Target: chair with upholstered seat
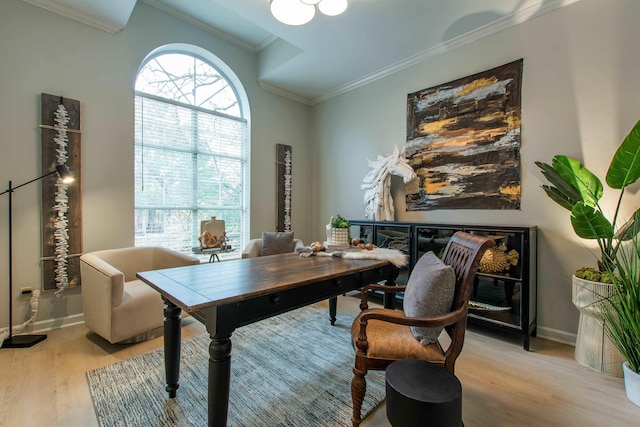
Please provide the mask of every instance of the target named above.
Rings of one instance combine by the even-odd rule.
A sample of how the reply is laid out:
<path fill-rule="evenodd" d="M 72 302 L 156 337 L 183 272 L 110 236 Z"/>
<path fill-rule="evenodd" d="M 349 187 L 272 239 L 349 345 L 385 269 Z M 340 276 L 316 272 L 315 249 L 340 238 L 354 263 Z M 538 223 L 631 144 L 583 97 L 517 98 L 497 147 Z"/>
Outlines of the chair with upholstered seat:
<path fill-rule="evenodd" d="M 98 251 L 84 254 L 80 258 L 80 266 L 82 278 L 82 300 L 85 325 L 92 331 L 112 343 L 137 342 L 161 335 L 164 318 L 163 310 L 164 304 L 159 293 L 136 277 L 137 272 L 199 264 L 199 259 L 165 248 L 157 247 L 131 247 Z"/>
<path fill-rule="evenodd" d="M 479 261 L 486 250 L 493 245 L 493 241 L 487 238 L 457 231 L 448 242 L 441 262 L 431 251 L 422 256 L 415 265 L 406 286 L 390 286 L 375 284 L 365 286 L 362 292 L 361 311 L 354 321 L 351 331 L 355 352 L 354 375 L 351 386 L 353 404 L 352 425 L 356 427 L 361 423 L 361 408 L 366 390 L 365 376 L 368 370 L 383 370 L 395 360 L 410 359 L 424 360 L 444 367 L 453 374 L 456 360 L 462 349 L 465 335 L 469 299 Z M 388 292 L 405 292 L 403 311 L 380 308 L 368 308 L 367 293 L 370 289 Z M 450 344 L 444 349 L 438 338 L 443 328 L 450 337 Z"/>

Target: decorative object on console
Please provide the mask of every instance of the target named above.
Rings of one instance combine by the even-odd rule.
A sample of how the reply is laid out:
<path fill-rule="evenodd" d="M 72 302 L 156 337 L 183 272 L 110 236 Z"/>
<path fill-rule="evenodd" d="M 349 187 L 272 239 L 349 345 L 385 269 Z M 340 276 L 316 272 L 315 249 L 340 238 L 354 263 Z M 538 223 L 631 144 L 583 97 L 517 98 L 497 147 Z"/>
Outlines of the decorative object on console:
<path fill-rule="evenodd" d="M 405 185 L 414 181 L 418 177 L 405 157 L 405 149 L 400 153 L 396 145 L 394 151 L 391 155 L 387 156 L 378 155 L 376 161 L 368 160 L 369 166 L 373 169 L 363 178 L 363 183 L 360 188 L 365 191 L 364 197 L 365 207 L 365 217 L 372 220 L 393 221 L 395 214 L 393 201 L 390 190 L 391 183 L 390 179 L 390 175 L 395 175 L 403 178 Z"/>
<path fill-rule="evenodd" d="M 292 147 L 288 145 L 276 144 L 276 155 L 277 195 L 277 223 L 276 230 L 282 232 L 287 232 L 291 231 L 292 176 Z"/>
<path fill-rule="evenodd" d="M 337 16 L 344 12 L 348 6 L 348 0 L 271 0 L 270 9 L 273 16 L 279 21 L 285 24 L 295 26 L 306 24 L 312 20 L 315 15 L 315 9 L 316 7 L 324 14 L 328 16 Z"/>
<path fill-rule="evenodd" d="M 478 270 L 487 273 L 496 273 L 508 270 L 512 265 L 514 266 L 518 264 L 519 256 L 518 252 L 514 249 L 509 250 L 504 243 L 501 243 L 488 249 L 481 258 Z M 492 236 L 493 240 L 496 241 L 500 238 L 497 236 Z"/>
<path fill-rule="evenodd" d="M 330 223 L 326 225 L 326 236 L 327 248 L 340 249 L 348 248 L 350 245 L 350 223 L 340 215 L 336 215 L 331 217 Z"/>
<path fill-rule="evenodd" d="M 21 331 L 21 329 L 14 330 L 13 325 L 13 254 L 12 223 L 12 196 L 14 191 L 29 184 L 54 174 L 58 174 L 65 184 L 72 182 L 73 178 L 67 166 L 65 165 L 56 165 L 54 169 L 37 178 L 31 180 L 17 186 L 12 186 L 12 181 L 8 181 L 8 188 L 3 192 L 0 195 L 8 194 L 8 243 L 9 249 L 8 270 L 9 324 L 5 335 L 4 331 L 0 336 L 3 338 L 2 348 L 19 348 L 30 347 L 43 340 L 46 339 L 46 335 L 12 335 Z M 33 292 L 30 303 L 31 309 L 31 315 L 29 320 L 21 325 L 25 327 L 31 324 L 35 318 L 37 312 L 39 292 Z"/>
<path fill-rule="evenodd" d="M 408 211 L 444 209 L 520 209 L 521 191 L 520 164 L 520 142 L 521 82 L 523 63 L 521 59 L 505 65 L 427 89 L 409 94 L 407 102 L 407 142 L 406 149 L 409 163 L 418 173 L 418 183 L 407 190 L 406 203 Z"/>
<path fill-rule="evenodd" d="M 74 186 L 68 187 L 54 176 L 42 180 L 42 273 L 44 290 L 56 290 L 55 295 L 60 297 L 67 287 L 80 286 L 79 257 L 82 253 L 81 176 L 81 150 L 80 105 L 79 101 L 42 93 L 41 98 L 41 126 L 42 170 L 50 170 L 57 165 L 68 165 L 74 172 Z"/>

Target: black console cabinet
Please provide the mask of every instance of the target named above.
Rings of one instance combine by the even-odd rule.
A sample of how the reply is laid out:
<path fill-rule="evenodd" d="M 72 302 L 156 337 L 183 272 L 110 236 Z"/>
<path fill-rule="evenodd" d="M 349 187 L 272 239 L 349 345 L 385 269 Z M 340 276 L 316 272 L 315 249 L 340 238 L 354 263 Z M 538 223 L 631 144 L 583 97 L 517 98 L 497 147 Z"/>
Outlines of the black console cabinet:
<path fill-rule="evenodd" d="M 401 269 L 397 279 L 397 284 L 401 285 L 405 284 L 413 267 L 420 256 L 429 251 L 440 255 L 452 235 L 457 231 L 461 231 L 491 237 L 496 243 L 496 247 L 489 250 L 485 255 L 476 276 L 470 302 L 469 321 L 519 333 L 523 335 L 523 347 L 529 351 L 529 336 L 535 336 L 537 303 L 536 296 L 537 285 L 536 276 L 536 249 L 537 227 L 465 225 L 356 220 L 351 220 L 351 236 L 380 247 L 399 249 L 409 256 L 409 262 L 406 268 Z"/>

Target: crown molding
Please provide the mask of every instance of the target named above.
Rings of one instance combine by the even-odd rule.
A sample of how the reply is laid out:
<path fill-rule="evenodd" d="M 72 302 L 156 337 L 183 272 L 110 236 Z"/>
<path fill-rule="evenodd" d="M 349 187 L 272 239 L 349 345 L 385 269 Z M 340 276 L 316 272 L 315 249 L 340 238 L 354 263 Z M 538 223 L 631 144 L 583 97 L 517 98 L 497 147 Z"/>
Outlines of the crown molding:
<path fill-rule="evenodd" d="M 156 0 L 141 0 L 145 3 L 153 7 L 177 18 L 191 25 L 201 29 L 250 52 L 255 54 L 259 52 L 260 48 L 230 35 L 211 26 L 199 20 L 185 14 L 166 4 Z"/>
<path fill-rule="evenodd" d="M 259 87 L 267 91 L 281 96 L 292 100 L 305 105 L 309 105 L 309 106 L 313 105 L 311 100 L 292 93 L 281 88 L 276 86 L 271 85 L 262 81 L 258 80 Z"/>
<path fill-rule="evenodd" d="M 310 100 L 310 105 L 318 104 L 341 94 L 345 93 L 426 61 L 442 54 L 453 50 L 457 48 L 474 42 L 498 32 L 560 8 L 577 2 L 580 0 L 553 0 L 543 4 L 539 10 L 531 11 L 535 7 L 539 7 L 540 3 L 528 7 L 478 29 L 437 45 L 401 61 L 397 62 L 337 88 L 320 97 Z"/>
<path fill-rule="evenodd" d="M 57 3 L 51 0 L 22 0 L 25 2 L 42 8 L 93 27 L 112 34 L 117 32 L 124 28 L 124 26 L 107 19 L 101 18 L 88 13 L 85 13 L 74 8 Z"/>

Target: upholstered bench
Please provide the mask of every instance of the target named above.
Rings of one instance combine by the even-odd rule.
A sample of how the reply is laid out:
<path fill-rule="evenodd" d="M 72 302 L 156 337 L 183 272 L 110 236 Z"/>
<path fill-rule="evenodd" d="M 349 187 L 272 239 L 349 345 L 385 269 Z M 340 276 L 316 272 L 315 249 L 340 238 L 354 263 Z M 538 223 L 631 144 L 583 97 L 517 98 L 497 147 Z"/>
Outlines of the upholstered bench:
<path fill-rule="evenodd" d="M 462 388 L 458 379 L 451 373 L 443 367 L 424 361 L 412 359 L 394 361 L 386 368 L 386 404 L 387 418 L 393 427 L 460 427 L 462 423 Z"/>

